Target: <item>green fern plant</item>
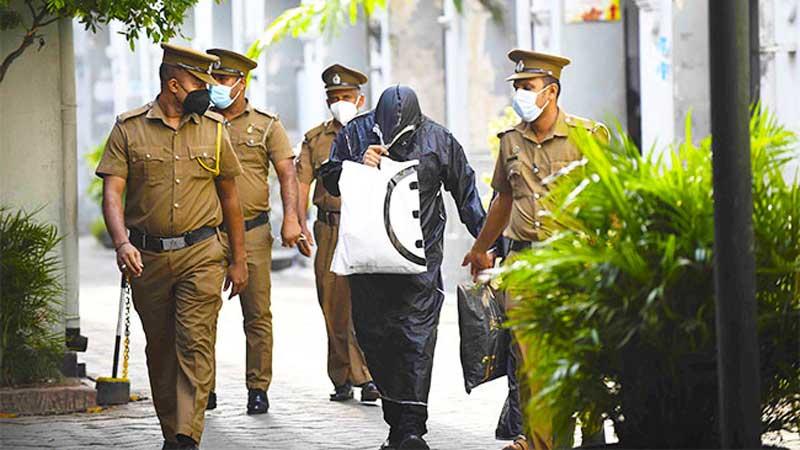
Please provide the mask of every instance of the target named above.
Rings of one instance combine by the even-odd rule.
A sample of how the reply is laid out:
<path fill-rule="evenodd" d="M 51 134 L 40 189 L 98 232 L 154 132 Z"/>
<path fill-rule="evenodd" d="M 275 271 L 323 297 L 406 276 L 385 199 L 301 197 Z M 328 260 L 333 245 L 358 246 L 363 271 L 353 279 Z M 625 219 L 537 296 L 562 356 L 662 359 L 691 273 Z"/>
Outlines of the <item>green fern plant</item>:
<path fill-rule="evenodd" d="M 501 275 L 504 286 L 521 301 L 511 315 L 510 323 L 535 357 L 526 369 L 531 385 L 543 386 L 528 406 L 532 425 L 543 416 L 535 412 L 545 407 L 554 412 L 556 429 L 567 427 L 576 417 L 584 424 L 597 424 L 607 417 L 613 420 L 623 448 L 658 448 L 717 447 L 717 386 L 713 271 L 713 206 L 710 138 L 694 145 L 688 116 L 684 142 L 661 156 L 643 155 L 627 136 L 606 146 L 581 131 L 573 136 L 588 164 L 561 178 L 544 202 L 549 213 L 542 219 L 551 237 L 521 255 Z M 759 338 L 761 369 L 763 431 L 800 427 L 800 349 L 796 343 L 800 332 L 800 188 L 796 179 L 790 184 L 782 174 L 797 137 L 780 126 L 767 112 L 756 108 L 751 121 L 755 244 Z"/>
<path fill-rule="evenodd" d="M 63 357 L 64 347 L 64 333 L 57 331 L 63 289 L 61 279 L 61 263 L 54 251 L 61 241 L 55 225 L 39 223 L 34 218 L 35 213 L 13 212 L 6 208 L 0 208 L 0 385 L 17 385 L 35 383 L 60 378 L 59 371 Z"/>

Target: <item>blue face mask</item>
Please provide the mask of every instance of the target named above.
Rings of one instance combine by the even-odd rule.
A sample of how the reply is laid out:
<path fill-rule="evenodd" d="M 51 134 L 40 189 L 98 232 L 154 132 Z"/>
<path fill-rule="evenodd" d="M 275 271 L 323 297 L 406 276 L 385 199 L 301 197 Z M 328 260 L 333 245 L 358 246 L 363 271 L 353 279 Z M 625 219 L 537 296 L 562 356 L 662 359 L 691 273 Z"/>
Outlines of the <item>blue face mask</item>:
<path fill-rule="evenodd" d="M 227 109 L 242 92 L 237 93 L 235 97 L 231 98 L 230 94 L 233 87 L 234 87 L 241 81 L 241 77 L 234 85 L 228 86 L 220 84 L 211 86 L 209 90 L 210 95 L 210 99 L 215 108 L 220 109 Z"/>
<path fill-rule="evenodd" d="M 515 112 L 521 117 L 524 122 L 534 122 L 541 114 L 549 102 L 549 99 L 541 108 L 536 103 L 538 96 L 548 87 L 546 86 L 537 92 L 530 91 L 522 89 L 517 89 L 513 97 L 512 106 Z"/>

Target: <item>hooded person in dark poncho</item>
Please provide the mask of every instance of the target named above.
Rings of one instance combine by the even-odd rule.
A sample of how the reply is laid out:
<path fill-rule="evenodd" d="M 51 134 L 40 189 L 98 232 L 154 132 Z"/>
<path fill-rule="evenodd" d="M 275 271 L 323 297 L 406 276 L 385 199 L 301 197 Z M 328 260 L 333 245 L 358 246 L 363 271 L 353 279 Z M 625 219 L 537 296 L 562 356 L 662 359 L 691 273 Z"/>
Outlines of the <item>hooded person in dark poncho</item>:
<path fill-rule="evenodd" d="M 419 160 L 420 218 L 424 241 L 427 271 L 418 275 L 394 274 L 361 274 L 349 276 L 352 300 L 352 311 L 357 338 L 365 354 L 368 366 L 381 392 L 384 418 L 390 427 L 389 437 L 381 449 L 428 449 L 422 437 L 426 432 L 427 405 L 439 317 L 444 298 L 440 267 L 442 262 L 443 240 L 446 218 L 441 189 L 448 191 L 455 201 L 461 221 L 474 238 L 483 224 L 485 215 L 475 183 L 475 175 L 460 145 L 448 130 L 423 115 L 414 90 L 404 86 L 393 86 L 384 91 L 375 110 L 355 118 L 338 134 L 332 146 L 330 160 L 320 169 L 326 187 L 333 195 L 339 195 L 338 182 L 343 161 L 352 161 L 377 166 L 382 156 L 398 161 Z"/>

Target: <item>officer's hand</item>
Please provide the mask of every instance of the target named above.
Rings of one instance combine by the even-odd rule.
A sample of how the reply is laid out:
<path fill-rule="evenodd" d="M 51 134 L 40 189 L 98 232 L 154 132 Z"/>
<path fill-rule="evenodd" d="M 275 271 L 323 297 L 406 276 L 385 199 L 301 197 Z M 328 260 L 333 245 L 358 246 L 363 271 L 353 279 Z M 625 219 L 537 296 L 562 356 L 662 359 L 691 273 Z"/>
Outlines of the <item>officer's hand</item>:
<path fill-rule="evenodd" d="M 248 273 L 246 261 L 234 262 L 229 264 L 224 286 L 224 290 L 231 289 L 228 299 L 231 299 L 237 295 L 246 287 L 248 280 Z"/>
<path fill-rule="evenodd" d="M 300 252 L 303 256 L 310 257 L 312 252 L 312 248 L 314 245 L 314 243 L 312 235 L 309 231 L 306 226 L 302 225 L 302 237 L 298 241 L 297 245 Z"/>
<path fill-rule="evenodd" d="M 116 260 L 119 270 L 124 274 L 129 276 L 140 277 L 144 268 L 139 250 L 129 242 L 126 242 L 118 247 L 116 251 Z"/>
<path fill-rule="evenodd" d="M 462 267 L 465 266 L 470 265 L 470 271 L 473 279 L 476 279 L 480 273 L 484 270 L 492 268 L 494 264 L 494 255 L 490 252 L 479 252 L 471 249 L 464 257 L 462 263 Z"/>
<path fill-rule="evenodd" d="M 384 147 L 379 145 L 372 145 L 368 147 L 368 148 L 364 156 L 362 163 L 368 166 L 373 167 L 379 167 L 380 163 L 381 157 L 388 154 L 388 150 Z"/>
<path fill-rule="evenodd" d="M 293 247 L 296 245 L 302 234 L 301 227 L 296 219 L 292 220 L 291 218 L 285 218 L 282 225 L 281 232 L 282 246 L 287 247 Z"/>

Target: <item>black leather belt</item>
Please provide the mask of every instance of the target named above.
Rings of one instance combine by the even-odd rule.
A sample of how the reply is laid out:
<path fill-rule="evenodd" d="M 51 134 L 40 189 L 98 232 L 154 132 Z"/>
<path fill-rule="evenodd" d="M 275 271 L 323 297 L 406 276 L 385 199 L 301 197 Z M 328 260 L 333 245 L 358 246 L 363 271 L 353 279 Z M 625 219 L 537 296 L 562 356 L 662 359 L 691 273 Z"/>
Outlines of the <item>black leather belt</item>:
<path fill-rule="evenodd" d="M 269 223 L 269 212 L 263 212 L 254 218 L 249 220 L 246 220 L 244 224 L 245 226 L 245 231 L 249 231 L 252 229 Z"/>
<path fill-rule="evenodd" d="M 139 249 L 157 252 L 162 252 L 172 250 L 177 250 L 185 248 L 203 241 L 217 234 L 218 228 L 207 226 L 189 232 L 181 236 L 173 237 L 163 237 L 148 235 L 140 231 L 133 229 L 130 230 L 129 237 L 130 243 Z"/>
<path fill-rule="evenodd" d="M 511 251 L 517 252 L 525 250 L 530 248 L 532 244 L 530 241 L 521 241 L 510 239 L 509 240 L 510 244 L 509 247 Z"/>
<path fill-rule="evenodd" d="M 320 209 L 318 211 L 317 220 L 322 222 L 331 226 L 338 226 L 340 222 L 340 211 L 327 211 Z"/>

